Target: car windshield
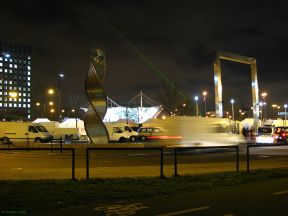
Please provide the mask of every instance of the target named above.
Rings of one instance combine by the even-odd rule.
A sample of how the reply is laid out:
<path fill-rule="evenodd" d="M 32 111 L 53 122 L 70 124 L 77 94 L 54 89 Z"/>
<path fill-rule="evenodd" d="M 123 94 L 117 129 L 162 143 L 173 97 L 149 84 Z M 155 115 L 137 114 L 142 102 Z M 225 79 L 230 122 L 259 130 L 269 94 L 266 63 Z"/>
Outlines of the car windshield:
<path fill-rule="evenodd" d="M 272 128 L 270 128 L 264 127 L 266 128 L 262 127 L 259 127 L 258 129 L 258 133 L 272 133 Z"/>
<path fill-rule="evenodd" d="M 44 126 L 37 126 L 35 127 L 39 130 L 37 131 L 44 132 L 48 132 Z"/>

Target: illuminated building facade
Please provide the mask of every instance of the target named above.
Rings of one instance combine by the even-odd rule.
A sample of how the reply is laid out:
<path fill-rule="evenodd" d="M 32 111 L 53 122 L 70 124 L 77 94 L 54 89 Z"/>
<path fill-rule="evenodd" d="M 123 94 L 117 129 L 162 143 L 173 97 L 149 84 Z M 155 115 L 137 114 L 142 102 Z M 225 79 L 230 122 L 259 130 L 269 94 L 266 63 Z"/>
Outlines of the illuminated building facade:
<path fill-rule="evenodd" d="M 0 112 L 1 120 L 18 119 L 30 119 L 31 105 L 31 47 L 16 44 L 1 42 L 0 40 Z"/>

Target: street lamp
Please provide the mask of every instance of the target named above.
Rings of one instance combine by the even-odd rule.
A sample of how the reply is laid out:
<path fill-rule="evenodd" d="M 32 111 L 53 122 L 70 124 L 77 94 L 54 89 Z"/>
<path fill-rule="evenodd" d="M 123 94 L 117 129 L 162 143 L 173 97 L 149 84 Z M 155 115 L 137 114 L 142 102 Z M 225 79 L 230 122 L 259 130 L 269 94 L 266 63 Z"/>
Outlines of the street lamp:
<path fill-rule="evenodd" d="M 232 98 L 230 102 L 231 104 L 232 113 L 233 127 L 233 131 L 232 131 L 234 134 L 234 128 L 235 124 L 234 119 L 235 121 L 234 110 L 234 104 L 235 100 L 233 99 Z"/>
<path fill-rule="evenodd" d="M 199 97 L 197 96 L 194 97 L 196 108 L 196 117 L 200 116 L 199 115 L 198 106 L 198 101 Z"/>
<path fill-rule="evenodd" d="M 261 96 L 263 99 L 263 105 L 266 105 L 266 103 L 265 99 L 268 94 L 266 93 L 268 92 L 263 92 L 262 91 Z M 265 107 L 263 107 L 262 112 L 263 112 L 262 117 L 262 118 L 266 119 L 264 118 L 268 116 L 268 109 L 267 111 Z M 264 116 L 264 112 L 265 110 L 265 114 Z"/>
<path fill-rule="evenodd" d="M 263 103 L 261 102 L 259 102 L 260 109 L 260 113 L 261 125 L 263 121 L 263 110 L 262 106 L 263 108 Z"/>
<path fill-rule="evenodd" d="M 59 121 L 60 123 L 61 115 L 61 79 L 65 78 L 64 77 L 64 74 L 63 73 L 59 73 L 58 76 L 58 113 Z"/>
<path fill-rule="evenodd" d="M 202 96 L 203 94 L 204 108 L 204 117 L 206 117 L 206 101 L 207 91 L 203 91 Z"/>
<path fill-rule="evenodd" d="M 286 114 L 287 104 L 284 104 L 284 116 L 285 116 L 284 120 L 285 118 L 284 122 L 284 126 L 286 126 Z"/>

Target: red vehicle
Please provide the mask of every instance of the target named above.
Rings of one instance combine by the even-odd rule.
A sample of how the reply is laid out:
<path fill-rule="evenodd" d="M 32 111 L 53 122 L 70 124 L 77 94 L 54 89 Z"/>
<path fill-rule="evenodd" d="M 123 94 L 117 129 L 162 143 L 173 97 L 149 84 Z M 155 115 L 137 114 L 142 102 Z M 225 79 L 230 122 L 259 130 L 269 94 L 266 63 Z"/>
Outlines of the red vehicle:
<path fill-rule="evenodd" d="M 274 137 L 274 142 L 277 143 L 285 143 L 286 145 L 287 141 L 288 131 L 288 127 L 282 126 L 278 126 L 280 127 L 276 127 L 275 126 L 273 135 Z"/>

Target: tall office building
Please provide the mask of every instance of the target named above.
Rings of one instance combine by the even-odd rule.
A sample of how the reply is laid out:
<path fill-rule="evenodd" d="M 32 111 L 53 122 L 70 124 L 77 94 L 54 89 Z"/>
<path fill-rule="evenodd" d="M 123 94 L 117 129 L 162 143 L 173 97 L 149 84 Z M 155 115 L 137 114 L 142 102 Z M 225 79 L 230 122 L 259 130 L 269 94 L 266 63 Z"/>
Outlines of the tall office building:
<path fill-rule="evenodd" d="M 25 119 L 30 118 L 31 107 L 31 51 L 30 47 L 16 44 L 1 42 L 0 40 L 0 110 L 0 116 L 5 120 L 21 118 Z"/>

